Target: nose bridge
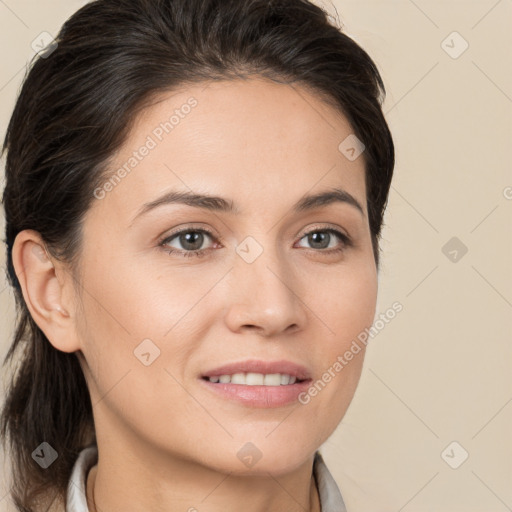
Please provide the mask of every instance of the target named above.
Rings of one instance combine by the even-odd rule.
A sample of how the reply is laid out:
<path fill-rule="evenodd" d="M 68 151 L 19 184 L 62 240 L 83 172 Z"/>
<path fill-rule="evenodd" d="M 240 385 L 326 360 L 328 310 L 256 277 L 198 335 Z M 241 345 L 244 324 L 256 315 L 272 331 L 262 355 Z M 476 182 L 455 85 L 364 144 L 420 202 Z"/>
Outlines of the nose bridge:
<path fill-rule="evenodd" d="M 293 285 L 295 281 L 291 267 L 274 243 L 271 236 L 262 237 L 258 240 L 254 237 L 247 237 L 237 246 L 232 278 L 236 288 L 233 292 L 228 315 L 228 320 L 232 329 L 236 330 L 246 326 L 257 327 L 269 334 L 295 326 L 303 325 L 304 313 L 301 302 L 297 296 Z"/>

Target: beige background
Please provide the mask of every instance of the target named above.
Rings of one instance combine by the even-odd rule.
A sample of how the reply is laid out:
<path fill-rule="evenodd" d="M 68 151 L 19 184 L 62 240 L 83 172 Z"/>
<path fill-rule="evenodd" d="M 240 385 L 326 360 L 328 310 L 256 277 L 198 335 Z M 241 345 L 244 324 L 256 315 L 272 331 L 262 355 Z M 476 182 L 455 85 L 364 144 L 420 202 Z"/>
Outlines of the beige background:
<path fill-rule="evenodd" d="M 347 32 L 369 52 L 381 70 L 388 92 L 385 109 L 396 143 L 397 161 L 384 233 L 378 312 L 383 312 L 398 300 L 404 310 L 372 339 L 356 396 L 339 428 L 321 450 L 343 493 L 349 512 L 503 512 L 512 509 L 512 187 L 510 149 L 512 142 L 512 0 L 377 0 L 339 0 L 334 3 Z M 31 43 L 43 30 L 55 34 L 64 20 L 85 2 L 66 0 L 0 0 L 0 45 L 2 53 L 0 76 L 0 134 L 2 138 L 28 60 L 33 54 Z M 11 290 L 0 291 L 0 358 L 4 356 L 10 340 L 14 309 Z M 441 249 L 454 236 L 469 249 L 467 253 L 454 262 L 455 253 Z M 457 470 L 447 465 L 459 461 L 464 449 L 470 456 Z M 0 491 L 0 510 L 8 510 L 5 489 Z M 442 453 L 453 440 L 459 444 L 443 460 Z M 465 39 L 470 47 L 457 58 L 450 57 L 462 49 Z"/>

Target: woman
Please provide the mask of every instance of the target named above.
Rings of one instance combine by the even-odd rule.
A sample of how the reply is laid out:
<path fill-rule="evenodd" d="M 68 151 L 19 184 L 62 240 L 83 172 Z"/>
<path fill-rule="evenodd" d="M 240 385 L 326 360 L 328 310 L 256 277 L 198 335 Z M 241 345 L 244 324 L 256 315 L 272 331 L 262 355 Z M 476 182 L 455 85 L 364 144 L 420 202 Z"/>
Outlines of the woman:
<path fill-rule="evenodd" d="M 13 464 L 12 499 L 18 510 L 115 511 L 226 511 L 241 505 L 248 511 L 343 511 L 344 501 L 318 450 L 342 420 L 354 394 L 363 365 L 364 349 L 339 362 L 358 335 L 371 325 L 375 314 L 380 233 L 394 164 L 393 141 L 381 109 L 385 88 L 373 61 L 356 43 L 330 23 L 324 11 L 305 0 L 98 0 L 83 7 L 65 23 L 55 42 L 34 63 L 19 96 L 6 134 L 6 185 L 4 196 L 9 279 L 20 309 L 15 336 L 5 362 L 19 356 L 2 414 L 2 434 Z"/>

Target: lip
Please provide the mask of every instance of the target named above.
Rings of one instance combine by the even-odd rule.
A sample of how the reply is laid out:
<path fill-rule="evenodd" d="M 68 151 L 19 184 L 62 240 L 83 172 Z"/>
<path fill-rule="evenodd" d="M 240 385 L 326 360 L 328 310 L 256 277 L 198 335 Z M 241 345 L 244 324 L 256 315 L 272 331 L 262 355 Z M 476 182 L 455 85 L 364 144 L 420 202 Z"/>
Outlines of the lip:
<path fill-rule="evenodd" d="M 298 401 L 298 396 L 307 390 L 311 382 L 311 375 L 307 368 L 301 365 L 285 360 L 277 361 L 247 360 L 245 361 L 228 364 L 206 371 L 199 378 L 200 383 L 217 396 L 226 400 L 235 401 L 246 407 L 257 408 L 275 408 L 284 406 Z M 267 374 L 278 373 L 294 376 L 300 380 L 292 384 L 276 386 L 253 385 L 255 386 L 227 383 L 214 383 L 209 381 L 207 377 L 211 377 L 223 375 L 231 375 L 237 373 L 247 373 L 249 372 Z"/>
<path fill-rule="evenodd" d="M 256 385 L 252 386 L 235 384 L 213 383 L 204 379 L 199 379 L 201 385 L 205 386 L 209 390 L 216 396 L 226 400 L 237 402 L 244 406 L 254 408 L 263 408 L 267 409 L 281 407 L 294 403 L 298 403 L 298 398 L 301 393 L 305 392 L 311 384 L 311 380 L 306 380 L 287 385 L 273 386 Z"/>
<path fill-rule="evenodd" d="M 307 368 L 299 364 L 284 360 L 276 361 L 266 361 L 253 359 L 227 364 L 204 372 L 200 377 L 211 377 L 225 375 L 232 375 L 236 373 L 246 373 L 250 372 L 254 373 L 271 374 L 279 373 L 282 374 L 288 374 L 295 377 L 300 380 L 306 380 L 311 379 L 311 375 Z"/>

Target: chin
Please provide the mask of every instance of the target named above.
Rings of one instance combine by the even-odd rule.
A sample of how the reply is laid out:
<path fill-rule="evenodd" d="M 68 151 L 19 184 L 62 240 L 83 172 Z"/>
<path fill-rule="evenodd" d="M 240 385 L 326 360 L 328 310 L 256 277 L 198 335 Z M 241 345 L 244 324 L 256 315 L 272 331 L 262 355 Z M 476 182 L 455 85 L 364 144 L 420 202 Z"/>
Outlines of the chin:
<path fill-rule="evenodd" d="M 219 471 L 239 475 L 266 476 L 270 473 L 275 476 L 284 475 L 294 471 L 313 457 L 317 447 L 316 443 L 306 443 L 302 440 L 297 442 L 291 439 L 287 442 L 277 438 L 272 440 L 272 434 L 267 438 L 262 436 L 261 440 L 231 442 L 232 446 L 218 455 L 214 464 Z M 229 456 L 225 456 L 228 452 Z"/>

